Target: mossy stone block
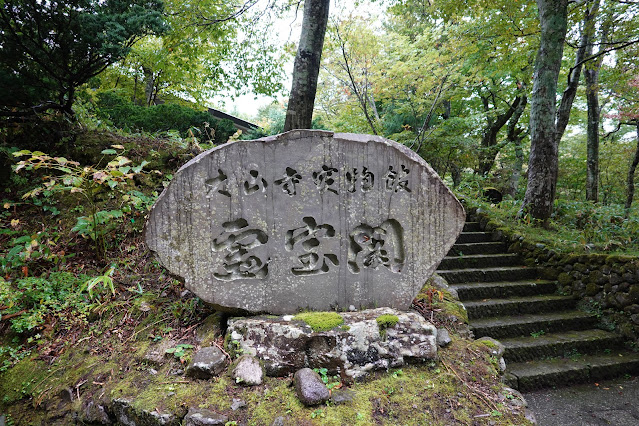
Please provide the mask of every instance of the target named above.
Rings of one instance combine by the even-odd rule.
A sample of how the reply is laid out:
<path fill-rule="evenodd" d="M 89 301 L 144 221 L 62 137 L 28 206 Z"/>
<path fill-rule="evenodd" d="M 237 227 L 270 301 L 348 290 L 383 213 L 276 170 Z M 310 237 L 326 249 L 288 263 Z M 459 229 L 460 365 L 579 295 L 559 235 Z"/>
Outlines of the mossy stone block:
<path fill-rule="evenodd" d="M 585 292 L 587 296 L 593 296 L 597 294 L 600 291 L 600 287 L 597 285 L 593 283 L 589 283 L 586 287 Z"/>
<path fill-rule="evenodd" d="M 592 270 L 588 276 L 588 282 L 593 283 L 598 283 L 601 278 L 603 277 L 603 273 L 599 270 Z"/>
<path fill-rule="evenodd" d="M 573 280 L 571 276 L 567 273 L 563 272 L 558 275 L 557 279 L 560 285 L 565 286 L 569 285 L 571 284 Z"/>

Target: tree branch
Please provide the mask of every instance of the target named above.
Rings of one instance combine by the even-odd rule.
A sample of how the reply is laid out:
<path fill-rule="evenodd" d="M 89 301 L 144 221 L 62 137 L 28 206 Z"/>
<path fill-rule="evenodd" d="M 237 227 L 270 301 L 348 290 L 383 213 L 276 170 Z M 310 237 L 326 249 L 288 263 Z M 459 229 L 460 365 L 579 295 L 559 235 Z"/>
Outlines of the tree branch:
<path fill-rule="evenodd" d="M 569 72 L 569 76 L 575 68 L 582 65 L 587 62 L 597 58 L 606 54 L 613 51 L 620 50 L 635 44 L 639 43 L 639 39 L 635 39 L 637 40 L 632 40 L 624 43 L 616 47 L 608 49 L 603 50 L 593 55 L 578 62 L 572 67 L 570 68 Z"/>

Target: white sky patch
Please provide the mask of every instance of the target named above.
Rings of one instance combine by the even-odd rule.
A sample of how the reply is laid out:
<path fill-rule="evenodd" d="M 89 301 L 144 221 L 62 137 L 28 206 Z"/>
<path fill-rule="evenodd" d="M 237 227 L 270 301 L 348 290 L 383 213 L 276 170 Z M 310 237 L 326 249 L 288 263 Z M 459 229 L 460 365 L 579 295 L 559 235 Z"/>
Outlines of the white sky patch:
<path fill-rule="evenodd" d="M 272 96 L 268 96 L 251 93 L 240 95 L 231 92 L 221 93 L 210 100 L 210 106 L 249 121 L 255 121 L 259 109 L 274 102 L 286 102 L 291 85 L 294 61 L 294 56 L 284 64 L 283 93 Z M 349 15 L 372 16 L 382 16 L 386 6 L 379 1 L 368 1 L 356 2 L 345 0 L 332 0 L 330 9 L 329 26 L 332 19 L 337 20 Z M 286 44 L 291 43 L 297 45 L 300 35 L 304 8 L 300 7 L 296 17 L 295 10 L 291 10 L 288 15 L 280 18 L 274 22 L 272 34 L 277 40 L 277 44 L 283 49 Z M 253 7 L 260 7 L 261 2 Z M 381 28 L 381 20 L 377 20 L 379 24 Z"/>

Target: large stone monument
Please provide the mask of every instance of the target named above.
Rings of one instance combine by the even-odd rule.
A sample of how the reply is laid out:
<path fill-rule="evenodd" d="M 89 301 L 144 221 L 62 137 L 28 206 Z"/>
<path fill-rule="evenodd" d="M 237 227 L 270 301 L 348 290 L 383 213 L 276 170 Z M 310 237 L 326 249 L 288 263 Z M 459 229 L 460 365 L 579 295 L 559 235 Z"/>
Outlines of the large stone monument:
<path fill-rule="evenodd" d="M 186 286 L 201 298 L 220 309 L 283 314 L 305 309 L 320 310 L 381 307 L 385 306 L 405 310 L 455 241 L 463 226 L 465 215 L 462 206 L 429 165 L 406 147 L 381 137 L 320 131 L 300 130 L 258 140 L 231 142 L 200 154 L 182 167 L 154 205 L 146 227 L 146 242 L 170 272 L 184 279 Z"/>

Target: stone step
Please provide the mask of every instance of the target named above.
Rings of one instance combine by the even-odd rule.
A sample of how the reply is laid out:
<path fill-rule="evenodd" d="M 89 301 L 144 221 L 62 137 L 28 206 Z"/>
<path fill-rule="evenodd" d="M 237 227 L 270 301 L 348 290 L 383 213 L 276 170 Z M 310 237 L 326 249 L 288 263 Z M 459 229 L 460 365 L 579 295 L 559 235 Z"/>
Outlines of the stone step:
<path fill-rule="evenodd" d="M 530 391 L 546 387 L 563 386 L 612 378 L 627 374 L 635 375 L 639 374 L 639 354 L 625 351 L 617 352 L 613 351 L 609 354 L 576 356 L 569 358 L 559 358 L 540 361 L 536 360 L 522 363 L 507 363 L 506 384 L 522 392 Z"/>
<path fill-rule="evenodd" d="M 450 286 L 457 290 L 460 300 L 466 301 L 492 298 L 497 299 L 501 299 L 520 296 L 530 296 L 555 293 L 557 289 L 557 285 L 556 281 L 534 280 L 529 281 L 517 281 L 513 282 L 509 281 L 501 282 L 475 282 L 460 284 L 454 284 Z"/>
<path fill-rule="evenodd" d="M 506 316 L 514 316 L 528 314 L 558 311 L 569 309 L 574 309 L 577 301 L 573 298 L 568 296 L 548 295 L 537 295 L 539 296 L 515 297 L 507 299 L 489 299 L 477 301 L 471 301 L 463 302 L 471 322 L 476 319 L 491 317 Z"/>
<path fill-rule="evenodd" d="M 615 349 L 624 342 L 621 336 L 604 330 L 594 329 L 587 330 L 577 330 L 544 334 L 537 337 L 532 336 L 501 339 L 500 341 L 505 347 L 504 359 L 508 362 L 521 362 L 553 357 L 577 357 L 583 354 L 610 349 Z"/>
<path fill-rule="evenodd" d="M 438 267 L 444 270 L 485 267 L 494 267 L 513 266 L 521 264 L 521 258 L 517 254 L 511 253 L 500 253 L 498 254 L 483 254 L 454 256 L 448 256 L 443 259 Z"/>
<path fill-rule="evenodd" d="M 466 221 L 464 225 L 462 233 L 463 232 L 481 232 L 482 230 L 479 222 Z"/>
<path fill-rule="evenodd" d="M 462 243 L 469 243 L 488 242 L 493 241 L 492 234 L 488 232 L 478 231 L 480 232 L 462 232 L 459 236 L 456 242 L 461 244 Z"/>
<path fill-rule="evenodd" d="M 438 274 L 444 278 L 450 284 L 456 284 L 470 282 L 484 282 L 507 281 L 528 280 L 537 278 L 538 273 L 537 269 L 533 267 L 532 268 L 521 266 L 519 267 L 504 267 L 482 268 L 471 268 L 452 270 L 438 270 Z"/>
<path fill-rule="evenodd" d="M 447 255 L 448 256 L 452 256 L 482 254 L 497 254 L 506 252 L 507 248 L 505 243 L 498 241 L 491 241 L 493 242 L 470 243 L 455 243 Z"/>
<path fill-rule="evenodd" d="M 533 333 L 538 333 L 542 331 L 545 333 L 550 333 L 568 330 L 583 330 L 595 327 L 597 320 L 597 316 L 574 310 L 564 312 L 540 314 L 529 314 L 511 317 L 498 317 L 478 319 L 471 322 L 470 327 L 476 338 L 487 336 L 497 339 L 509 338 L 519 336 L 529 336 Z"/>

